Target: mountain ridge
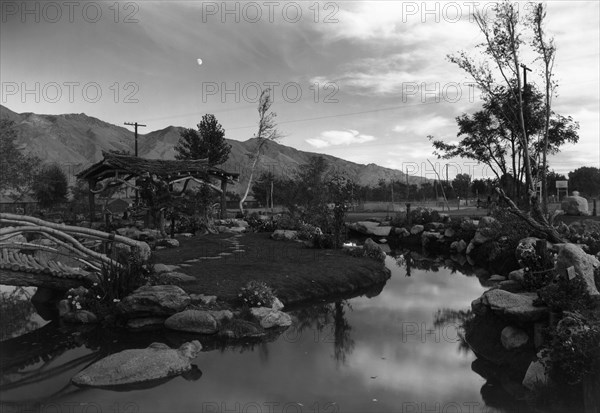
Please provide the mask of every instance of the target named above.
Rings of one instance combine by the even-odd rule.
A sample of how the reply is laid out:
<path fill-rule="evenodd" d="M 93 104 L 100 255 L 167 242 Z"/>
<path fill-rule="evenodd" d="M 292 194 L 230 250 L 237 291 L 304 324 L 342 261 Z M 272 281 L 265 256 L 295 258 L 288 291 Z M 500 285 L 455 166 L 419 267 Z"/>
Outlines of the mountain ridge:
<path fill-rule="evenodd" d="M 72 180 L 77 172 L 102 159 L 102 151 L 116 150 L 133 152 L 134 140 L 134 133 L 125 128 L 82 113 L 75 113 L 55 115 L 37 114 L 32 112 L 18 113 L 0 105 L 0 118 L 6 118 L 14 121 L 17 134 L 17 144 L 27 152 L 37 155 L 44 160 L 62 165 Z M 382 179 L 389 181 L 390 179 L 406 181 L 406 174 L 401 171 L 380 166 L 373 163 L 366 165 L 349 161 L 330 155 L 304 151 L 276 142 L 269 142 L 263 149 L 255 177 L 266 171 L 271 171 L 277 176 L 292 177 L 301 165 L 307 164 L 312 156 L 322 156 L 328 161 L 330 168 L 345 175 L 362 185 L 375 186 Z M 184 127 L 170 125 L 165 128 L 138 135 L 138 146 L 139 156 L 151 159 L 175 159 L 175 146 Z M 238 193 L 244 192 L 251 167 L 249 155 L 255 152 L 256 138 L 252 138 L 245 141 L 226 140 L 232 147 L 229 160 L 219 167 L 228 171 L 240 173 L 240 183 L 230 189 Z M 419 184 L 428 180 L 422 177 L 408 176 L 409 184 Z"/>

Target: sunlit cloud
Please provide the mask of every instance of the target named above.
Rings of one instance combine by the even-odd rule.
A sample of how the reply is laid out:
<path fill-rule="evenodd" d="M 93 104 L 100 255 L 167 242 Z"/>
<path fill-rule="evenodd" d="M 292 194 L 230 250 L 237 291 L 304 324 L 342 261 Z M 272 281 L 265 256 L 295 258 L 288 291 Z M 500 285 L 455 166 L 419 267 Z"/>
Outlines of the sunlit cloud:
<path fill-rule="evenodd" d="M 347 130 L 343 131 L 335 130 L 323 131 L 318 137 L 314 138 L 306 139 L 306 142 L 317 148 L 323 148 L 331 146 L 344 145 L 359 144 L 372 141 L 376 139 L 374 136 L 361 134 L 355 130 Z"/>

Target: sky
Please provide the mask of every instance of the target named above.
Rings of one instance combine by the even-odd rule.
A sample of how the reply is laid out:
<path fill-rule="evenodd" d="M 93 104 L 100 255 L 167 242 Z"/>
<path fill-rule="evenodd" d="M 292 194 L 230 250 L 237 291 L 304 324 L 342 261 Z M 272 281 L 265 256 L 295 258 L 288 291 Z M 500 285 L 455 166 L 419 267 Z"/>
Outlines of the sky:
<path fill-rule="evenodd" d="M 158 1 L 117 2 L 89 1 L 26 2 L 1 0 L 2 12 L 0 35 L 1 104 L 16 112 L 31 112 L 47 114 L 83 113 L 117 125 L 135 121 L 147 125 L 139 131 L 145 133 L 172 125 L 193 128 L 207 112 L 215 115 L 230 139 L 244 141 L 257 133 L 257 100 L 261 90 L 271 87 L 280 132 L 284 135 L 280 143 L 302 150 L 327 154 L 362 164 L 372 163 L 435 179 L 432 165 L 444 175 L 447 162 L 450 179 L 458 173 L 468 173 L 475 178 L 492 176 L 486 169 L 466 160 L 436 160 L 428 134 L 448 142 L 457 142 L 456 116 L 481 109 L 480 91 L 470 85 L 471 79 L 446 57 L 464 50 L 476 57 L 483 38 L 471 16 L 473 10 L 490 10 L 491 3 L 480 2 L 344 1 L 248 1 L 244 2 Z M 547 32 L 554 37 L 557 47 L 555 78 L 559 84 L 553 110 L 580 122 L 578 145 L 565 145 L 559 155 L 550 158 L 550 168 L 563 174 L 582 166 L 600 167 L 600 3 L 596 1 L 548 1 L 547 6 Z M 523 62 L 533 69 L 527 80 L 541 85 L 541 65 L 525 52 Z M 522 16 L 527 12 L 528 3 L 518 2 Z"/>

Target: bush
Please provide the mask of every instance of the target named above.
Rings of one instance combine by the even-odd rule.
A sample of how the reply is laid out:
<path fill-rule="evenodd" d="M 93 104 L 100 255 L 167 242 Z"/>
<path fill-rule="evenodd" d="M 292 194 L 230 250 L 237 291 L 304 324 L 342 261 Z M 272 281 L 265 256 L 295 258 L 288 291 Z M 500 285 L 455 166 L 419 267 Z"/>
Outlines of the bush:
<path fill-rule="evenodd" d="M 588 325 L 579 314 L 573 313 L 561 321 L 562 327 L 554 330 L 552 339 L 550 343 L 549 353 L 549 357 L 552 362 L 550 369 L 550 374 L 558 383 L 563 382 L 570 384 L 575 384 L 581 382 L 586 375 L 595 373 L 598 366 L 598 359 L 600 355 L 600 349 L 598 345 L 600 341 L 600 329 L 597 325 L 593 326 Z"/>
<path fill-rule="evenodd" d="M 245 287 L 242 287 L 238 295 L 239 301 L 243 306 L 256 307 L 271 307 L 276 297 L 273 290 L 263 282 L 253 280 L 248 282 Z"/>
<path fill-rule="evenodd" d="M 577 276 L 570 281 L 566 276 L 562 275 L 557 277 L 547 285 L 538 290 L 538 296 L 547 306 L 556 311 L 580 311 L 589 308 L 593 305 L 593 300 L 587 291 L 587 286 L 585 280 L 581 277 Z"/>
<path fill-rule="evenodd" d="M 538 255 L 533 245 L 523 245 L 519 244 L 516 250 L 519 265 L 524 269 L 524 280 L 523 285 L 527 291 L 535 291 L 549 284 L 556 276 L 554 269 L 556 259 L 556 255 L 546 250 L 545 256 L 541 257 Z"/>
<path fill-rule="evenodd" d="M 321 234 L 323 233 L 314 235 L 312 239 L 313 243 L 313 248 L 320 249 L 331 249 L 335 247 L 335 239 L 334 235 L 330 234 Z"/>
<path fill-rule="evenodd" d="M 245 219 L 248 223 L 248 227 L 254 232 L 272 232 L 277 229 L 277 225 L 274 221 L 270 220 L 266 220 L 260 219 L 259 214 L 253 213 Z"/>

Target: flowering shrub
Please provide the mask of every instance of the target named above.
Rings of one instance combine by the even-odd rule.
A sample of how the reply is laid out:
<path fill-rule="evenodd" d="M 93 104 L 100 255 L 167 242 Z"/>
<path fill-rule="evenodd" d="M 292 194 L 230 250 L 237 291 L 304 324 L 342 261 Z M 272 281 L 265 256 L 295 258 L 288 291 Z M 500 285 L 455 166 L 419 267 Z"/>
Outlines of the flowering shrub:
<path fill-rule="evenodd" d="M 276 297 L 273 290 L 263 282 L 253 280 L 248 282 L 245 287 L 242 287 L 238 296 L 239 299 L 244 306 L 255 307 L 271 307 Z"/>
<path fill-rule="evenodd" d="M 545 257 L 540 257 L 537 253 L 534 246 L 530 244 L 519 244 L 516 249 L 516 253 L 519 265 L 524 269 L 524 287 L 529 291 L 535 291 L 549 284 L 554 279 L 556 274 L 554 268 L 556 261 L 557 255 L 546 250 Z"/>

